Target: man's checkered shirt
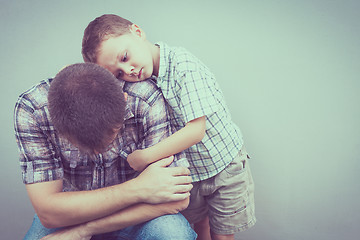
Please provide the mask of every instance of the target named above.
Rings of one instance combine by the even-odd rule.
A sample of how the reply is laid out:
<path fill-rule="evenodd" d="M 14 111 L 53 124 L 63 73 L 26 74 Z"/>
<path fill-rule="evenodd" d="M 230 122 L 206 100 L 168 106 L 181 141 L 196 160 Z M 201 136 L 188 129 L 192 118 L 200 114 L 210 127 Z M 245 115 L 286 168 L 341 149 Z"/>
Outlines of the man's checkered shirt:
<path fill-rule="evenodd" d="M 89 155 L 81 152 L 55 130 L 50 120 L 47 103 L 47 96 L 51 79 L 42 82 L 20 96 L 15 106 L 15 132 L 20 154 L 20 164 L 22 171 L 23 182 L 26 184 L 63 179 L 63 191 L 91 190 L 121 183 L 134 177 L 138 174 L 128 165 L 126 158 L 133 150 L 150 147 L 171 134 L 164 98 L 156 85 L 151 81 L 146 81 L 139 83 L 124 83 L 124 91 L 128 93 L 127 106 L 124 126 L 118 136 L 112 144 L 108 151 L 98 155 Z M 175 157 L 175 165 L 187 166 L 188 164 L 183 153 Z"/>

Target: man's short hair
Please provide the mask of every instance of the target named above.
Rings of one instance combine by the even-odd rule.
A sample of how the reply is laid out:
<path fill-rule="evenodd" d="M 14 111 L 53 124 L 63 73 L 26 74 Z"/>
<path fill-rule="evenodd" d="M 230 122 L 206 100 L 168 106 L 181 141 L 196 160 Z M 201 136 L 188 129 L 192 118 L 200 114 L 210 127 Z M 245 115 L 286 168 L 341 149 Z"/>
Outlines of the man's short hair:
<path fill-rule="evenodd" d="M 110 37 L 116 37 L 130 32 L 130 27 L 133 23 L 119 16 L 112 14 L 106 14 L 96 18 L 88 24 L 84 32 L 82 43 L 82 55 L 85 62 L 91 62 L 96 63 L 97 59 L 98 51 L 99 47 L 102 42 Z"/>
<path fill-rule="evenodd" d="M 120 82 L 114 75 L 104 68 L 96 64 L 90 63 L 80 63 L 71 65 L 61 70 L 51 82 L 48 97 L 49 111 L 51 120 L 56 130 L 81 149 L 85 151 L 96 151 L 101 152 L 106 149 L 116 135 L 116 130 L 121 128 L 124 120 L 126 104 L 122 86 Z"/>

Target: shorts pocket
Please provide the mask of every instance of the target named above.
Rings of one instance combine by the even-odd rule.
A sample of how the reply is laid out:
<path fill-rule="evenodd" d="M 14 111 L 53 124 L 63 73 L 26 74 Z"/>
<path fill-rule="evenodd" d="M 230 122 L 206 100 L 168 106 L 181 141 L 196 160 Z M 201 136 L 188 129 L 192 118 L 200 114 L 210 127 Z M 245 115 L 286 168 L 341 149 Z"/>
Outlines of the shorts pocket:
<path fill-rule="evenodd" d="M 244 171 L 245 171 L 247 163 L 248 158 L 249 159 L 248 155 L 246 151 L 241 151 L 236 157 L 224 170 L 227 174 L 233 175 L 238 174 Z"/>

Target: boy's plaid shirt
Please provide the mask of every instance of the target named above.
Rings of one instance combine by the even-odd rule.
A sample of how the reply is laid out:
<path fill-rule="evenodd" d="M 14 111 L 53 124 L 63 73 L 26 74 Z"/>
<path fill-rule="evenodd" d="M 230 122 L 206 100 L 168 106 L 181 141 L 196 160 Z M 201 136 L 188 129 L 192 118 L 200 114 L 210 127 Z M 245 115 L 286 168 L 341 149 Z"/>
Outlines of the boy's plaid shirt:
<path fill-rule="evenodd" d="M 206 115 L 206 129 L 205 136 L 202 141 L 186 150 L 185 149 L 186 156 L 190 164 L 191 175 L 194 182 L 207 179 L 215 175 L 221 171 L 234 159 L 241 149 L 243 142 L 242 134 L 240 130 L 231 119 L 231 116 L 222 93 L 214 76 L 206 66 L 198 59 L 185 49 L 180 47 L 170 47 L 164 43 L 160 42 L 156 44 L 160 47 L 160 65 L 157 84 L 161 89 L 168 105 L 172 127 L 178 130 L 184 127 L 187 122 Z"/>

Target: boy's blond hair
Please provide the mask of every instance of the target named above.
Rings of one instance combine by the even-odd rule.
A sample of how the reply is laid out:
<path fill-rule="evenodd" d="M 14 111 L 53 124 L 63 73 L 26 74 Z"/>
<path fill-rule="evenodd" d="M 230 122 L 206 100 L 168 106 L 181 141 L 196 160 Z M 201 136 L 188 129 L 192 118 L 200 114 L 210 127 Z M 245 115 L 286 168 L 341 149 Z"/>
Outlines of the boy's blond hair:
<path fill-rule="evenodd" d="M 97 55 L 99 47 L 102 42 L 110 37 L 116 37 L 130 32 L 130 27 L 133 23 L 130 21 L 113 14 L 106 14 L 96 18 L 88 24 L 84 32 L 82 43 L 82 55 L 85 62 L 91 62 L 96 63 L 97 59 Z"/>

